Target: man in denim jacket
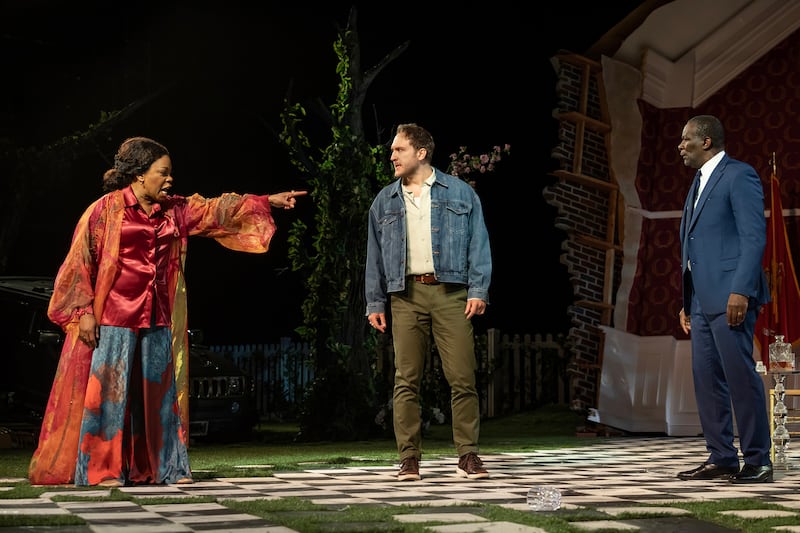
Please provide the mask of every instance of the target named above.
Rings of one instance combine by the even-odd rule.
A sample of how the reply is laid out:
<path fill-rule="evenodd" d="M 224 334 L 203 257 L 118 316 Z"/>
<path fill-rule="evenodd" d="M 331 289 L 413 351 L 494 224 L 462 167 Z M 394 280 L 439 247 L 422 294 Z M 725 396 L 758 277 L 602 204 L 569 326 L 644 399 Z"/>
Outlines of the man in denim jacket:
<path fill-rule="evenodd" d="M 472 316 L 484 314 L 487 305 L 492 266 L 488 235 L 479 198 L 470 184 L 430 166 L 435 146 L 431 133 L 416 124 L 399 125 L 391 147 L 391 159 L 397 180 L 380 191 L 370 207 L 368 242 L 365 277 L 366 315 L 371 326 L 380 332 L 386 332 L 387 299 L 391 310 L 395 365 L 395 379 L 393 395 L 393 424 L 400 460 L 399 481 L 420 480 L 419 467 L 421 448 L 420 386 L 432 335 L 436 344 L 451 392 L 453 440 L 459 456 L 457 475 L 472 479 L 485 478 L 489 475 L 478 455 L 480 412 L 475 373 L 476 369 Z"/>

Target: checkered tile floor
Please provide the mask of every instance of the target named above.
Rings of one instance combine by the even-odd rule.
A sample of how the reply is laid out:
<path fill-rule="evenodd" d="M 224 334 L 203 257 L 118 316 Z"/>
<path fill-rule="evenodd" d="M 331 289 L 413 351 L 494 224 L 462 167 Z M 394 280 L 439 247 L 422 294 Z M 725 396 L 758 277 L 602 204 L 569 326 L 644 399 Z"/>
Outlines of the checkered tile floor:
<path fill-rule="evenodd" d="M 614 508 L 639 507 L 657 503 L 737 498 L 756 498 L 760 501 L 779 504 L 796 513 L 800 525 L 800 459 L 797 468 L 776 469 L 774 484 L 736 485 L 723 480 L 684 482 L 676 478 L 676 472 L 700 465 L 707 455 L 703 438 L 648 438 L 624 437 L 598 440 L 590 446 L 512 454 L 480 455 L 492 477 L 484 480 L 466 480 L 455 476 L 456 457 L 440 460 L 423 460 L 420 467 L 423 480 L 416 482 L 396 482 L 397 466 L 312 469 L 296 472 L 279 472 L 269 478 L 258 477 L 222 478 L 188 485 L 124 487 L 123 491 L 137 497 L 169 497 L 210 496 L 220 499 L 244 499 L 295 497 L 306 499 L 316 504 L 332 506 L 371 504 L 443 506 L 488 503 L 518 510 L 528 510 L 525 500 L 528 489 L 535 485 L 552 485 L 562 492 L 562 510 L 589 507 L 614 512 Z M 68 493 L 87 497 L 108 492 L 55 488 L 52 492 L 35 499 L 0 500 L 0 514 L 76 514 L 88 522 L 89 528 L 74 530 L 107 533 L 130 531 L 133 524 L 148 531 L 248 532 L 291 533 L 289 529 L 271 524 L 260 518 L 231 511 L 216 503 L 196 504 L 138 505 L 131 502 L 52 502 L 52 495 Z M 436 531 L 476 531 L 466 524 Z M 481 531 L 494 531 L 483 523 Z M 513 531 L 536 531 L 525 527 Z M 458 520 L 458 515 L 451 513 L 451 519 Z"/>

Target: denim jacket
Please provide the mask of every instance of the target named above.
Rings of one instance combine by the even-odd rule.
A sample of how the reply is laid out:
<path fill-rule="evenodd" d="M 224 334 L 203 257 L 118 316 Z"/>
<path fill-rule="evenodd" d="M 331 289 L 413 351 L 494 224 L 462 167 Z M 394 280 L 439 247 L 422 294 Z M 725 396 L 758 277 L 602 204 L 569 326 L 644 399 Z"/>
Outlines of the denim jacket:
<path fill-rule="evenodd" d="M 488 291 L 491 279 L 492 263 L 488 232 L 485 225 L 480 199 L 472 187 L 459 178 L 434 169 L 436 178 L 431 189 L 431 238 L 435 275 L 439 281 L 467 285 L 469 298 L 479 298 L 488 303 Z M 372 313 L 384 313 L 388 293 L 405 291 L 407 252 L 407 239 L 406 212 L 400 178 L 380 191 L 370 207 L 365 278 L 366 316 Z"/>

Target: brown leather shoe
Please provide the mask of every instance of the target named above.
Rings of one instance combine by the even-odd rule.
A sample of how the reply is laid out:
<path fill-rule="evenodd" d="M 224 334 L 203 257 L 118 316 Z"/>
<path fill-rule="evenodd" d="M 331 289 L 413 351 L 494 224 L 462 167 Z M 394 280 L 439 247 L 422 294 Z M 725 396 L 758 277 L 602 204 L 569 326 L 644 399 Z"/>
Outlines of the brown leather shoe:
<path fill-rule="evenodd" d="M 772 465 L 766 465 L 758 466 L 745 464 L 739 472 L 731 475 L 729 481 L 732 483 L 740 484 L 749 483 L 762 483 L 773 482 L 773 469 Z"/>
<path fill-rule="evenodd" d="M 420 480 L 421 478 L 419 471 L 419 461 L 417 457 L 409 457 L 402 460 L 400 466 L 400 470 L 397 477 L 398 481 Z"/>
<path fill-rule="evenodd" d="M 709 463 L 705 463 L 697 468 L 690 470 L 681 472 L 677 474 L 677 477 L 683 480 L 698 480 L 721 479 L 727 479 L 732 475 L 738 473 L 738 467 L 727 467 Z"/>
<path fill-rule="evenodd" d="M 460 457 L 458 463 L 456 472 L 459 477 L 463 477 L 471 479 L 489 478 L 489 474 L 487 470 L 483 465 L 481 460 L 475 452 L 470 452 Z"/>

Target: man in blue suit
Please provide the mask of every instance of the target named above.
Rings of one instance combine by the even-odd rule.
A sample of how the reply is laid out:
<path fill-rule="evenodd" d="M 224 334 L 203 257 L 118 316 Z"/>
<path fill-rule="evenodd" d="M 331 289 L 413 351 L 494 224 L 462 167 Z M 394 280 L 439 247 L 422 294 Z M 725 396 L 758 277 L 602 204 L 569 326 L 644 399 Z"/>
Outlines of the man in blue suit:
<path fill-rule="evenodd" d="M 700 115 L 689 119 L 684 128 L 678 149 L 685 165 L 698 170 L 685 204 L 681 224 L 683 305 L 678 317 L 683 331 L 691 336 L 693 381 L 701 425 L 710 457 L 699 467 L 679 473 L 678 478 L 686 480 L 727 478 L 734 483 L 773 482 L 773 469 L 770 458 L 771 442 L 764 383 L 756 371 L 753 356 L 755 323 L 760 309 L 770 298 L 762 261 L 766 240 L 763 185 L 753 166 L 729 157 L 724 150 L 724 128 L 716 116 Z M 733 419 L 735 415 L 744 465 L 739 469 L 739 454 L 734 442 Z"/>

